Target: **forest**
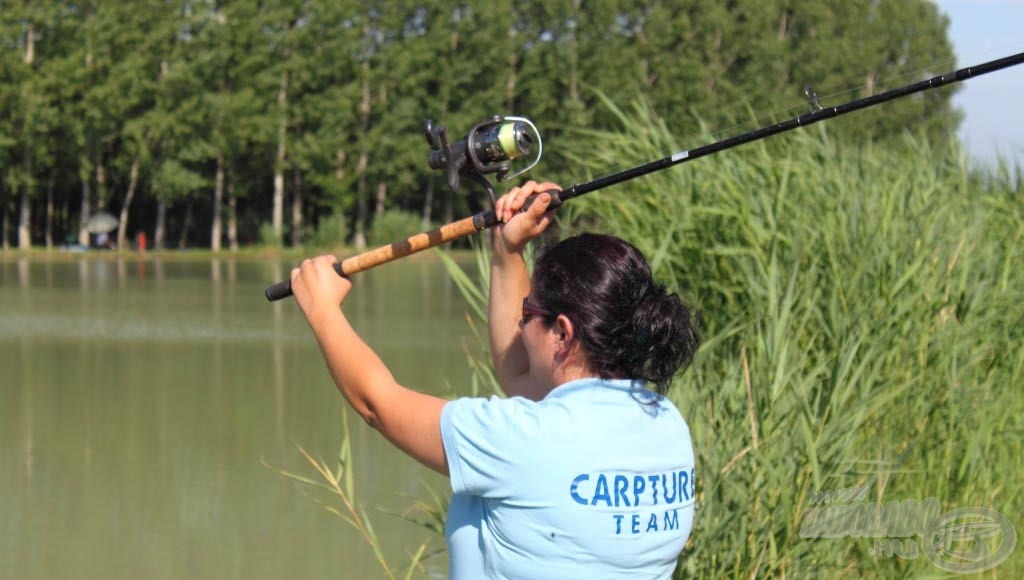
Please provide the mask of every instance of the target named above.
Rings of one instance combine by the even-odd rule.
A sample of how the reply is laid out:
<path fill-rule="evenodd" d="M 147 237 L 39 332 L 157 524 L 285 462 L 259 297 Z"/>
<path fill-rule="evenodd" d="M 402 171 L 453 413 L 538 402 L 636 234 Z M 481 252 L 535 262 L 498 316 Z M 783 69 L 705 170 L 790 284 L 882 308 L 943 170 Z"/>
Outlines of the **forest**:
<path fill-rule="evenodd" d="M 393 2 L 300 0 L 0 2 L 0 204 L 4 250 L 94 243 L 84 226 L 96 212 L 106 211 L 119 219 L 111 241 L 126 249 L 142 231 L 156 248 L 208 248 L 215 252 L 250 245 L 365 245 L 374 241 L 373 224 L 408 223 L 415 227 L 446 222 L 487 206 L 487 199 L 471 187 L 451 192 L 442 174 L 428 168 L 424 120 L 445 124 L 454 139 L 490 115 L 522 115 L 534 121 L 544 136 L 545 156 L 530 176 L 571 184 L 583 181 L 579 160 L 587 157 L 593 132 L 616 129 L 616 107 L 642 101 L 653 125 L 664 126 L 682 141 L 738 127 L 749 128 L 806 111 L 804 86 L 813 86 L 823 102 L 845 102 L 956 68 L 947 32 L 948 20 L 930 0 L 680 0 Z M 830 125 L 851 143 L 888 142 L 909 131 L 937 142 L 953 139 L 960 117 L 951 104 L 952 89 L 928 92 Z"/>

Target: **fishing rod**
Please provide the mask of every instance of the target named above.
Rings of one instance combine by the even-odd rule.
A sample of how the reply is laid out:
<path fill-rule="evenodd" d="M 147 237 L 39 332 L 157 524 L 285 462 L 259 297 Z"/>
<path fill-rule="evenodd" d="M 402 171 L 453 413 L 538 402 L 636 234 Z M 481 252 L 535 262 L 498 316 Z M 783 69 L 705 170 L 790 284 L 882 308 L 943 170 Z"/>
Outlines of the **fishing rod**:
<path fill-rule="evenodd" d="M 471 129 L 465 140 L 448 144 L 445 127 L 428 120 L 425 127 L 428 143 L 434 151 L 427 157 L 431 168 L 447 170 L 449 187 L 456 191 L 464 175 L 484 188 L 494 201 L 494 190 L 484 174 L 497 172 L 499 181 L 520 175 L 538 162 L 542 148 L 539 131 L 526 118 L 495 116 Z M 831 107 L 822 107 L 814 90 L 808 86 L 804 90 L 812 111 L 796 117 L 693 149 L 681 151 L 660 159 L 584 183 L 574 185 L 560 192 L 551 190 L 550 210 L 573 198 L 679 164 L 765 138 L 924 91 L 948 85 L 1024 63 L 1024 52 L 957 70 L 871 96 Z M 333 266 L 339 275 L 347 276 L 471 235 L 499 224 L 495 211 L 491 209 L 349 258 Z M 268 300 L 275 301 L 292 295 L 290 279 L 267 287 L 265 294 Z M 528 167 L 509 175 L 512 161 L 532 153 L 536 142 L 536 157 Z"/>

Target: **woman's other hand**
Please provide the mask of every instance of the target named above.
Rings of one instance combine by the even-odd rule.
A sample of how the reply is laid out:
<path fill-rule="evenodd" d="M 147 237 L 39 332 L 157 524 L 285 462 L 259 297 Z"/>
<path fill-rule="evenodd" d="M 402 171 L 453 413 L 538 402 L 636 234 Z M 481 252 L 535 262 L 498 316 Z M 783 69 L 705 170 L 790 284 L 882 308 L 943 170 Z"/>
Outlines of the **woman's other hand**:
<path fill-rule="evenodd" d="M 561 191 L 561 187 L 551 182 L 538 183 L 533 181 L 529 181 L 521 186 L 512 188 L 509 192 L 499 198 L 495 205 L 495 215 L 502 224 L 496 228 L 496 250 L 519 253 L 529 241 L 540 235 L 553 221 L 554 210 L 548 210 L 552 198 L 546 192 L 552 190 Z M 536 193 L 536 199 L 526 211 L 520 212 L 527 200 Z"/>
<path fill-rule="evenodd" d="M 316 315 L 325 309 L 330 309 L 336 311 L 351 289 L 353 283 L 346 277 L 340 276 L 333 267 L 338 261 L 337 257 L 332 255 L 325 255 L 303 261 L 300 267 L 293 269 L 291 273 L 291 288 L 295 299 L 307 319 L 311 322 Z"/>

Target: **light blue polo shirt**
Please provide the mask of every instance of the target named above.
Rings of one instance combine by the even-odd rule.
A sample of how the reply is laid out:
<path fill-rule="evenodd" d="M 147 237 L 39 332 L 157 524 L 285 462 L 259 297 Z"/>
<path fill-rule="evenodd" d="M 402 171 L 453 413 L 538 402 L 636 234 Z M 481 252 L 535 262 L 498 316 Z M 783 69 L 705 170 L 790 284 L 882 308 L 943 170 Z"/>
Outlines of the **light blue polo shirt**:
<path fill-rule="evenodd" d="M 450 557 L 450 577 L 455 580 L 556 578 L 560 579 L 669 578 L 691 530 L 694 509 L 695 463 L 689 429 L 675 406 L 634 381 L 585 379 L 560 385 L 539 403 L 522 398 L 464 398 L 446 403 L 441 416 L 441 431 L 454 493 L 449 508 L 446 528 Z"/>

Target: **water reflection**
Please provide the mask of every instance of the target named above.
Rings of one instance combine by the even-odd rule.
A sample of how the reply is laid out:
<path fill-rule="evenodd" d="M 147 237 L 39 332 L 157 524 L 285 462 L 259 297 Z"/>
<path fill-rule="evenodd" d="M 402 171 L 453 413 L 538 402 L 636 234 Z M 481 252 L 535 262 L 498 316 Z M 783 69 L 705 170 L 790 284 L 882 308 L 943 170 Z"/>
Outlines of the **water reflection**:
<path fill-rule="evenodd" d="M 117 276 L 119 289 L 123 291 L 126 287 L 127 269 L 124 258 L 118 257 L 116 261 Z"/>
<path fill-rule="evenodd" d="M 79 286 L 83 291 L 87 291 L 90 289 L 89 270 L 89 261 L 83 258 L 76 261 L 77 266 Z"/>
<path fill-rule="evenodd" d="M 272 303 L 273 318 L 275 331 L 271 342 L 273 366 L 275 414 L 274 429 L 278 445 L 283 444 L 285 407 L 284 388 L 284 356 L 281 338 L 283 334 L 283 312 L 286 301 L 279 300 Z M 280 281 L 284 279 L 283 268 L 281 262 L 273 262 L 271 270 L 270 280 Z"/>
<path fill-rule="evenodd" d="M 31 277 L 30 273 L 29 262 L 27 258 L 19 258 L 17 261 L 17 267 L 19 287 L 25 290 L 29 288 L 31 284 Z"/>
<path fill-rule="evenodd" d="M 34 422 L 35 412 L 32 386 L 33 382 L 29 371 L 28 370 L 19 382 L 20 398 L 23 402 L 24 408 L 23 414 L 24 420 L 24 454 L 25 476 L 25 495 L 31 497 L 34 488 L 33 482 L 35 458 L 34 451 L 35 442 L 34 431 Z M 32 361 L 32 351 L 27 343 L 19 343 L 19 358 Z M 33 365 L 29 364 L 28 369 Z"/>

